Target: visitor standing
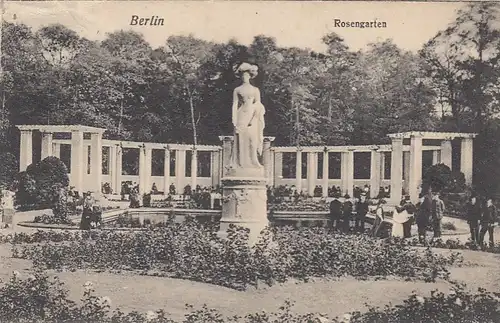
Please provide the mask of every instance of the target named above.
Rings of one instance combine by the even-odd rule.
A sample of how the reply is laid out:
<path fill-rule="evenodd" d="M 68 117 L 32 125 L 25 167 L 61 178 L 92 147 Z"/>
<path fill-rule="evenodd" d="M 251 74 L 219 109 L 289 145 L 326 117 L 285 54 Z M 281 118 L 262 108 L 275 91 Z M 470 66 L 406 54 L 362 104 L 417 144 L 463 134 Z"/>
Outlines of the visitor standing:
<path fill-rule="evenodd" d="M 445 209 L 445 206 L 443 201 L 440 197 L 440 193 L 436 192 L 433 197 L 432 202 L 432 225 L 434 234 L 433 238 L 440 238 L 441 236 L 441 224 Z"/>
<path fill-rule="evenodd" d="M 489 241 L 490 247 L 494 247 L 494 230 L 495 222 L 498 222 L 497 214 L 497 210 L 493 202 L 492 198 L 487 198 L 486 205 L 481 218 L 481 228 L 479 236 L 479 244 L 482 245 L 484 241 L 484 237 L 487 231 L 489 236 Z"/>
<path fill-rule="evenodd" d="M 356 211 L 355 230 L 362 233 L 365 231 L 365 224 L 366 216 L 368 212 L 369 208 L 368 202 L 366 194 L 362 193 L 360 197 L 360 199 L 357 203 Z"/>
<path fill-rule="evenodd" d="M 80 225 L 80 229 L 83 230 L 90 230 L 91 228 L 91 219 L 93 215 L 93 205 L 94 203 L 90 192 L 86 192 L 88 193 L 84 193 L 83 206 L 82 215 Z"/>
<path fill-rule="evenodd" d="M 482 215 L 482 209 L 481 204 L 478 200 L 477 195 L 473 194 L 470 199 L 466 206 L 466 212 L 465 216 L 469 225 L 471 237 L 471 243 L 478 243 L 479 239 L 479 223 L 481 219 Z"/>
<path fill-rule="evenodd" d="M 373 237 L 377 237 L 385 217 L 384 218 L 384 213 L 383 204 L 385 204 L 385 200 L 383 199 L 379 199 L 377 206 L 375 210 L 375 218 L 373 226 L 371 232 L 371 236 Z"/>
<path fill-rule="evenodd" d="M 342 211 L 343 217 L 342 215 L 343 227 L 344 232 L 348 233 L 350 230 L 350 221 L 352 217 L 353 209 L 353 204 L 351 200 L 350 194 L 346 194 L 344 197 L 345 200 L 342 205 Z"/>
<path fill-rule="evenodd" d="M 401 201 L 400 205 L 406 212 L 408 216 L 407 215 L 407 219 L 403 224 L 402 222 L 403 228 L 403 237 L 406 238 L 410 238 L 411 236 L 411 227 L 413 222 L 415 211 L 415 207 L 413 203 L 411 202 L 410 197 L 409 195 L 406 195 L 404 199 Z"/>
<path fill-rule="evenodd" d="M 337 194 L 335 194 L 333 199 L 330 204 L 329 225 L 330 229 L 335 229 L 339 230 L 340 228 L 340 221 L 342 217 L 342 203 L 339 199 L 340 196 Z"/>
<path fill-rule="evenodd" d="M 418 204 L 416 213 L 415 218 L 418 230 L 419 243 L 425 244 L 427 237 L 427 229 L 429 225 L 432 211 L 432 197 L 430 196 L 430 192 L 425 193 L 427 194 L 422 195 Z"/>

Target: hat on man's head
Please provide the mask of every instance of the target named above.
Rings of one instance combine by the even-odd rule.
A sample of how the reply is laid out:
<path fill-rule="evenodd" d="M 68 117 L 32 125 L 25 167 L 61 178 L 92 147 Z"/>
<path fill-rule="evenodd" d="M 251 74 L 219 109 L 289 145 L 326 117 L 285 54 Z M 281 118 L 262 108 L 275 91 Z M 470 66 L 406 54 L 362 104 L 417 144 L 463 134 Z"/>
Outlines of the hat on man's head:
<path fill-rule="evenodd" d="M 350 196 L 347 192 L 344 196 L 344 198 L 349 199 L 350 197 Z"/>

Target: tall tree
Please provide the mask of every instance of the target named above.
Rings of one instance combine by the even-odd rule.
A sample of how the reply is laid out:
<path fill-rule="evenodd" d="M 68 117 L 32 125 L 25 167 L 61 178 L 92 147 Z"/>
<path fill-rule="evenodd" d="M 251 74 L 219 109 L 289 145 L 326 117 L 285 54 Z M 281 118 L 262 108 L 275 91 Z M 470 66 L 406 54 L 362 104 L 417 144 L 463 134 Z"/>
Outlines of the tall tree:
<path fill-rule="evenodd" d="M 189 108 L 192 131 L 193 144 L 196 149 L 198 142 L 197 125 L 200 121 L 200 116 L 197 112 L 197 105 L 202 104 L 202 91 L 204 83 L 201 72 L 201 67 L 207 62 L 211 60 L 214 54 L 214 44 L 197 39 L 192 36 L 173 36 L 168 38 L 164 48 L 165 67 L 171 78 L 177 80 L 176 84 L 179 88 L 179 93 Z"/>
<path fill-rule="evenodd" d="M 476 130 L 482 129 L 486 119 L 493 114 L 498 113 L 498 102 L 500 91 L 498 84 L 499 73 L 498 62 L 500 58 L 500 30 L 497 23 L 500 18 L 500 5 L 492 2 L 482 2 L 467 5 L 464 9 L 458 11 L 456 19 L 444 30 L 438 32 L 424 47 L 420 53 L 428 64 L 427 75 L 432 79 L 434 87 L 439 94 L 440 103 L 448 106 L 452 117 L 453 128 L 460 131 L 471 129 Z"/>

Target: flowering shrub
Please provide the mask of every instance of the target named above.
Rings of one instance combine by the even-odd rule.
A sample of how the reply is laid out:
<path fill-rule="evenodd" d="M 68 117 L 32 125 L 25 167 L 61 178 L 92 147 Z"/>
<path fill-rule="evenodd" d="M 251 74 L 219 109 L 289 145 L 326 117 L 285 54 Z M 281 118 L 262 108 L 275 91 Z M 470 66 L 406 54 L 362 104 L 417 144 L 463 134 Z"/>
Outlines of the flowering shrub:
<path fill-rule="evenodd" d="M 23 279 L 17 271 L 9 281 L 0 285 L 0 316 L 3 321 L 21 323 L 35 322 L 40 323 L 56 322 L 63 323 L 75 322 L 130 323 L 247 323 L 338 323 L 342 322 L 361 323 L 377 322 L 392 323 L 400 322 L 417 323 L 427 322 L 452 323 L 463 323 L 467 322 L 488 323 L 498 322 L 500 315 L 500 293 L 491 293 L 481 289 L 476 293 L 467 293 L 464 285 L 454 284 L 453 289 L 448 293 L 433 291 L 430 297 L 423 297 L 413 293 L 402 305 L 380 308 L 370 307 L 366 313 L 359 312 L 347 313 L 341 318 L 331 319 L 324 315 L 315 313 L 297 314 L 292 312 L 293 303 L 288 301 L 275 312 L 268 313 L 264 311 L 240 316 L 225 317 L 215 309 L 209 308 L 205 305 L 197 309 L 187 304 L 187 313 L 182 321 L 174 320 L 168 317 L 165 311 L 160 310 L 143 313 L 135 312 L 125 313 L 118 309 L 111 311 L 112 300 L 108 297 L 97 297 L 92 282 L 85 282 L 83 295 L 80 304 L 68 299 L 68 293 L 64 286 L 56 277 L 50 278 L 42 272 L 37 272 Z"/>
<path fill-rule="evenodd" d="M 490 293 L 483 289 L 479 289 L 476 294 L 466 293 L 464 285 L 454 284 L 453 289 L 447 294 L 440 292 L 436 290 L 432 292 L 430 297 L 425 298 L 414 293 L 401 305 L 393 307 L 387 306 L 383 309 L 371 307 L 368 312 L 364 313 L 357 312 L 351 314 L 349 322 L 354 323 L 382 322 L 386 323 L 407 322 L 425 322 L 458 323 L 487 323 L 499 322 L 500 314 L 500 293 Z"/>
<path fill-rule="evenodd" d="M 264 282 L 270 285 L 277 281 L 283 282 L 290 278 L 306 281 L 313 277 L 338 277 L 348 275 L 360 278 L 393 276 L 430 281 L 440 278 L 447 279 L 449 274 L 446 267 L 460 260 L 455 254 L 448 257 L 434 254 L 429 250 L 424 253 L 405 244 L 375 239 L 362 235 L 327 234 L 323 228 L 313 228 L 302 230 L 293 230 L 289 228 L 277 228 L 264 231 L 258 243 L 250 248 L 248 244 L 248 229 L 230 225 L 227 240 L 219 237 L 215 226 L 202 225 L 191 219 L 181 223 L 169 223 L 166 227 L 137 232 L 92 231 L 84 235 L 73 235 L 70 242 L 60 243 L 54 240 L 67 237 L 39 235 L 38 239 L 47 239 L 47 243 L 39 245 L 13 245 L 13 256 L 33 260 L 35 267 L 53 269 L 137 270 L 144 274 L 168 276 L 204 282 L 242 290 L 249 286 Z"/>
<path fill-rule="evenodd" d="M 299 200 L 292 202 L 290 201 L 286 202 L 282 202 L 270 205 L 270 209 L 273 211 L 319 211 L 323 212 L 325 211 L 329 211 L 329 206 L 325 200 L 316 201 L 312 200 L 303 200 L 299 199 Z"/>
<path fill-rule="evenodd" d="M 454 250 L 464 250 L 469 249 L 476 250 L 479 248 L 476 244 L 468 243 L 470 242 L 464 243 L 457 239 L 449 239 L 445 241 L 441 239 L 437 239 L 435 240 L 427 241 L 428 247 L 439 248 Z M 486 246 L 482 247 L 483 251 L 491 253 L 500 254 L 500 245 L 497 245 L 491 246 Z M 415 238 L 411 240 L 400 241 L 403 243 L 413 246 L 419 246 L 422 244 Z"/>

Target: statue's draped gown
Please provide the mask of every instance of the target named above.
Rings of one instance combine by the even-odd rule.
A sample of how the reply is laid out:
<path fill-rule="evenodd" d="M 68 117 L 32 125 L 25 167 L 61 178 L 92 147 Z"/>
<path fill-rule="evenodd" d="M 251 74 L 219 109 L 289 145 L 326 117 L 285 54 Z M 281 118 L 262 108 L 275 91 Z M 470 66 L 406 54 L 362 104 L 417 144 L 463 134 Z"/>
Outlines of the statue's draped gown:
<path fill-rule="evenodd" d="M 238 104 L 238 108 L 236 114 L 236 118 L 235 141 L 233 155 L 233 165 L 239 168 L 247 169 L 250 168 L 262 168 L 257 155 L 262 154 L 263 144 L 263 136 L 265 108 L 260 101 L 260 91 L 255 87 L 249 84 L 241 86 L 235 90 L 235 100 L 238 100 L 233 104 Z"/>

